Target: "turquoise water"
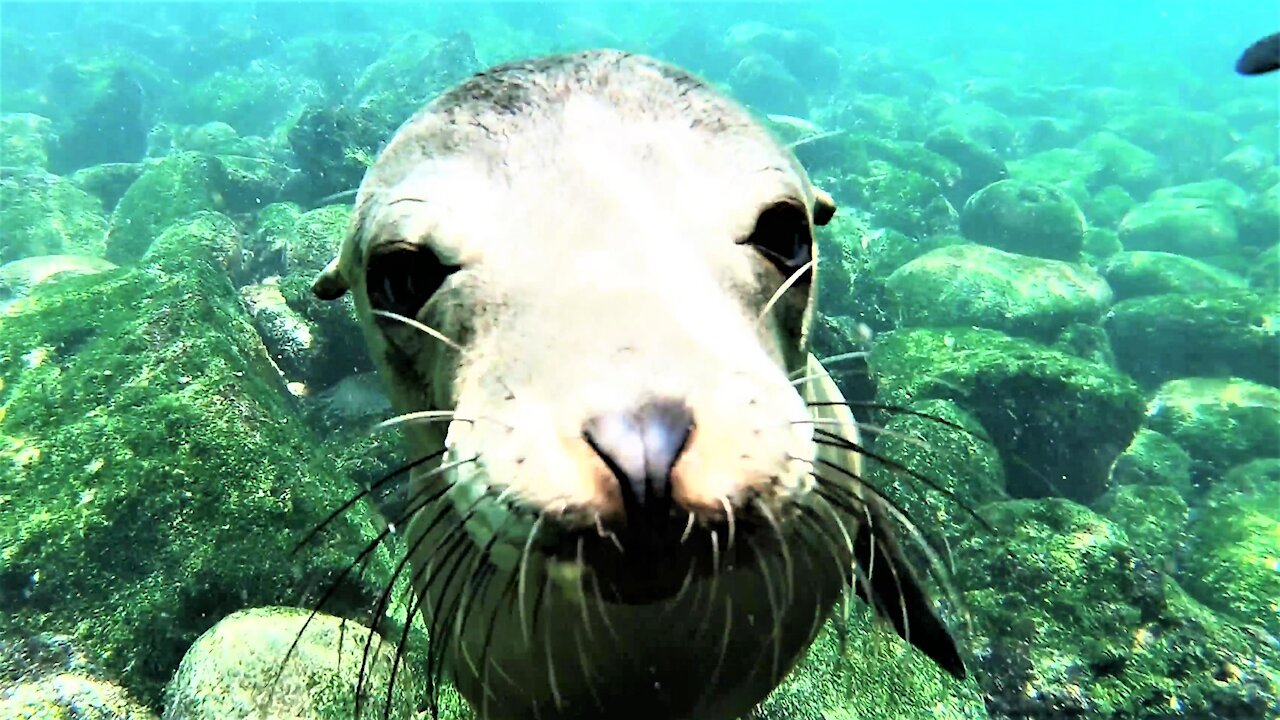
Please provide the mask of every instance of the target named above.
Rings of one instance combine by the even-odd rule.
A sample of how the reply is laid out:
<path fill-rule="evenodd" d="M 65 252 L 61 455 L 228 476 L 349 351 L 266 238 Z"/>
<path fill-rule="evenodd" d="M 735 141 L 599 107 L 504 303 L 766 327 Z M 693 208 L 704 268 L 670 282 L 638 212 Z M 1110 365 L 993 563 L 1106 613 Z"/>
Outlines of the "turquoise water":
<path fill-rule="evenodd" d="M 817 250 L 816 281 L 799 272 L 782 296 L 814 302 L 806 349 L 824 362 L 861 427 L 858 487 L 875 496 L 904 551 L 875 556 L 919 577 L 942 626 L 915 610 L 915 638 L 849 593 L 786 678 L 751 681 L 745 718 L 1280 718 L 1280 72 L 1245 78 L 1233 66 L 1248 44 L 1280 29 L 1280 11 L 1270 2 L 902 2 L 892 3 L 146 3 L 0 2 L 0 718 L 474 717 L 448 681 L 466 663 L 428 635 L 399 560 L 415 550 L 405 531 L 425 492 L 406 479 L 421 446 L 374 425 L 393 416 L 351 297 L 431 321 L 430 293 L 451 291 L 448 248 L 392 257 L 337 303 L 320 302 L 311 286 L 349 233 L 355 191 L 394 133 L 426 102 L 485 68 L 545 55 L 611 47 L 682 66 L 745 107 L 838 208 L 829 224 L 808 192 L 794 246 L 758 239 L 768 210 L 753 208 L 740 249 L 777 285 Z M 664 621 L 623 638 L 623 646 L 660 647 L 678 670 L 625 660 L 575 616 L 547 619 L 546 645 L 521 654 L 528 697 L 496 717 L 652 717 L 679 706 L 687 678 L 728 697 L 737 685 L 695 661 L 708 639 Z M 474 227 L 502 221 L 547 241 L 585 211 L 616 238 L 644 230 L 607 222 L 620 207 L 663 228 L 749 201 L 750 176 L 722 154 L 704 201 L 665 189 L 665 175 L 618 203 L 546 194 L 554 209 L 521 225 L 498 204 L 470 205 Z M 475 549 L 466 519 L 438 544 L 446 584 L 468 577 L 452 619 L 482 624 L 486 588 L 526 584 Z M 693 562 L 672 544 L 608 592 L 582 578 L 610 577 L 591 562 L 563 571 L 587 607 L 666 592 L 657 566 Z M 574 696 L 577 662 L 547 663 L 556 636 L 594 644 L 594 663 L 618 672 Z M 628 295 L 566 263 L 532 286 L 592 289 L 599 297 L 564 306 L 565 317 Z M 767 549 L 774 529 L 743 500 L 737 525 L 700 517 L 695 539 L 735 532 Z M 808 530 L 800 510 L 784 522 L 795 548 L 837 547 L 859 517 Z M 759 632 L 792 609 L 770 587 L 737 599 L 775 614 L 708 635 Z M 514 398 L 539 394 L 518 350 L 503 349 Z M 692 280 L 703 257 L 681 250 L 659 259 Z M 534 502 L 534 514 L 567 535 L 584 530 Z M 810 493 L 834 512 L 862 501 L 821 491 Z M 627 164 L 620 148 L 595 158 L 606 174 Z M 715 704 L 669 716 L 730 720 Z M 537 524 L 505 549 L 528 556 Z M 499 623 L 515 590 L 497 596 L 488 624 Z M 821 586 L 826 557 L 796 587 Z M 634 419 L 660 436 L 692 432 Z M 788 359 L 793 387 L 814 381 Z M 608 465 L 626 493 L 626 462 Z M 733 336 L 719 321 L 698 338 Z M 651 337 L 639 330 L 625 336 L 643 351 Z M 944 660 L 953 642 L 966 673 Z"/>

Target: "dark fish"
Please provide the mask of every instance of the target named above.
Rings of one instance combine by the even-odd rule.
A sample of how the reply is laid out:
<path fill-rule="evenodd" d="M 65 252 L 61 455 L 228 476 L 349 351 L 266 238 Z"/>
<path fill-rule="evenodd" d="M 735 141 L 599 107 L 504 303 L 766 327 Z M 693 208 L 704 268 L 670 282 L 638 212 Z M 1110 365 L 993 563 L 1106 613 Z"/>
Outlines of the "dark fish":
<path fill-rule="evenodd" d="M 1275 33 L 1258 40 L 1245 50 L 1236 63 L 1236 71 L 1243 75 L 1258 75 L 1280 69 L 1280 33 Z"/>

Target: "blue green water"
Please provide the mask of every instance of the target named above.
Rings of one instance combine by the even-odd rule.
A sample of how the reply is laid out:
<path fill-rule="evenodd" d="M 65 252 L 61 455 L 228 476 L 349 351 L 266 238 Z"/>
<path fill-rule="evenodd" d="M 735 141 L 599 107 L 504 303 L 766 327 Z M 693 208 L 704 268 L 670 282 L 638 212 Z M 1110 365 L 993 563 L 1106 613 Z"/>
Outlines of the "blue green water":
<path fill-rule="evenodd" d="M 549 54 L 608 48 L 648 55 L 691 71 L 754 113 L 838 206 L 834 221 L 814 231 L 820 256 L 809 350 L 823 358 L 864 426 L 865 481 L 915 520 L 946 572 L 931 588 L 969 674 L 953 680 L 855 601 L 820 634 L 807 658 L 746 718 L 1280 718 L 1280 72 L 1245 78 L 1233 66 L 1248 44 L 1280 29 L 1280 8 L 1270 2 L 900 2 L 150 3 L 0 1 L 0 718 L 244 717 L 297 628 L 293 618 L 216 625 L 235 612 L 273 606 L 311 609 L 334 583 L 324 611 L 424 645 L 421 623 L 403 624 L 408 599 L 375 609 L 405 545 L 392 533 L 361 573 L 343 573 L 368 541 L 413 503 L 403 480 L 379 488 L 300 553 L 293 547 L 354 492 L 410 459 L 394 434 L 367 431 L 391 414 L 347 302 L 321 304 L 309 287 L 346 236 L 354 191 L 400 124 L 440 93 L 487 67 Z M 309 677 L 269 717 L 349 718 L 361 649 L 318 639 Z M 390 715 L 427 712 L 430 658 L 409 652 Z M 443 716 L 468 717 L 450 695 Z M 921 571 L 928 553 L 907 550 Z"/>

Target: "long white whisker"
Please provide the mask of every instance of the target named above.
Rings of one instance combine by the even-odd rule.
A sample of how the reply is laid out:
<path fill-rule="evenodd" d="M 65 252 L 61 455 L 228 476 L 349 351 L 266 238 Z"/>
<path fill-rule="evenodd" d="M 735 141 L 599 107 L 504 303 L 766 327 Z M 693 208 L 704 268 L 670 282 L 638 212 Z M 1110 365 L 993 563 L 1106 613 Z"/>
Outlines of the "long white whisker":
<path fill-rule="evenodd" d="M 393 312 L 377 309 L 371 311 L 373 315 L 384 317 L 402 322 L 421 331 L 430 336 L 444 343 L 454 349 L 461 351 L 461 346 L 438 331 L 414 319 Z"/>
<path fill-rule="evenodd" d="M 763 320 L 771 309 L 786 291 L 796 283 L 802 275 L 813 267 L 814 261 L 811 259 L 792 273 L 772 295 L 761 311 L 757 319 L 757 323 Z"/>

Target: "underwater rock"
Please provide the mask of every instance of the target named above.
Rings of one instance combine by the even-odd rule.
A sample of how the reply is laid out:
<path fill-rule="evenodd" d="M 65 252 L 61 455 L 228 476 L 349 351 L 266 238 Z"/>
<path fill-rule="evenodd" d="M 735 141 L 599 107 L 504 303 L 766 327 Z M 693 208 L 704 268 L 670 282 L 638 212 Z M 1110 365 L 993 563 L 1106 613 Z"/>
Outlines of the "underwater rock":
<path fill-rule="evenodd" d="M 1008 178 L 1009 174 L 1005 163 L 995 151 L 969 138 L 953 128 L 944 127 L 931 132 L 925 141 L 925 147 L 953 161 L 960 168 L 960 178 L 946 189 L 947 198 L 954 207 L 961 207 L 970 196 L 987 185 Z"/>
<path fill-rule="evenodd" d="M 1098 501 L 1096 509 L 1122 530 L 1133 548 L 1162 568 L 1173 568 L 1188 541 L 1187 526 L 1191 513 L 1186 500 L 1175 488 L 1164 485 L 1129 485 L 1116 486 Z"/>
<path fill-rule="evenodd" d="M 238 213 L 255 213 L 280 198 L 293 171 L 283 165 L 263 158 L 236 156 L 219 156 L 224 169 L 226 185 L 223 196 L 226 211 Z"/>
<path fill-rule="evenodd" d="M 1169 486 L 1185 498 L 1192 490 L 1191 469 L 1191 457 L 1174 441 L 1162 433 L 1142 427 L 1129 446 L 1116 460 L 1111 470 L 1112 486 L 1133 485 L 1150 485 Z"/>
<path fill-rule="evenodd" d="M 1204 485 L 1212 486 L 1231 468 L 1257 459 L 1280 457 L 1280 389 L 1236 378 L 1185 378 L 1167 382 L 1161 386 L 1149 404 L 1146 426 L 1171 438 L 1190 456 L 1193 479 Z"/>
<path fill-rule="evenodd" d="M 184 94 L 185 102 L 171 109 L 168 118 L 179 123 L 201 124 L 213 121 L 225 122 L 242 135 L 269 135 L 301 106 L 325 101 L 325 95 L 319 82 L 296 71 L 259 58 L 232 72 L 216 72 L 199 81 Z"/>
<path fill-rule="evenodd" d="M 325 359 L 316 346 L 314 335 L 308 323 L 289 307 L 277 283 L 268 283 L 248 285 L 239 289 L 241 298 L 272 359 L 277 366 L 285 383 L 303 383 L 308 386 L 323 384 L 316 366 L 323 364 Z"/>
<path fill-rule="evenodd" d="M 1280 234 L 1280 182 L 1266 190 L 1251 197 L 1239 214 L 1237 226 L 1241 243 L 1246 246 L 1259 247 L 1266 247 L 1275 243 Z M 1273 276 L 1273 282 L 1277 276 Z"/>
<path fill-rule="evenodd" d="M 1111 290 L 1101 276 L 1086 266 L 1010 253 L 983 245 L 965 244 L 940 248 L 912 260 L 894 271 L 885 282 L 892 308 L 901 326 L 930 327 L 969 326 L 999 330 L 1009 334 L 1051 341 L 1070 323 L 1096 323 L 1111 304 Z"/>
<path fill-rule="evenodd" d="M 1115 368 L 1114 354 L 1104 329 L 1094 323 L 1089 323 L 1074 323 L 1066 326 L 1050 346 L 1051 348 L 1100 365 Z"/>
<path fill-rule="evenodd" d="M 1216 201 L 1192 197 L 1169 197 L 1161 199 L 1153 199 L 1136 206 L 1125 215 L 1118 228 L 1123 245 L 1128 250 L 1148 250 L 1169 252 L 1194 257 L 1203 257 L 1233 252 L 1237 245 L 1237 229 L 1235 219 L 1229 210 Z"/>
<path fill-rule="evenodd" d="M 37 294 L 0 324 L 0 467 L 0 495 L 6 498 L 6 522 L 0 524 L 0 631 L 66 633 L 102 659 L 103 672 L 151 706 L 190 642 L 224 615 L 245 607 L 285 602 L 312 603 L 379 530 L 368 508 L 358 505 L 327 526 L 324 541 L 293 555 L 292 548 L 330 512 L 350 487 L 322 456 L 243 311 L 225 266 L 236 242 L 226 238 L 230 220 L 207 213 L 166 230 L 137 269 L 65 279 Z M 348 576 L 326 611 L 360 619 L 389 577 L 389 551 L 378 550 L 365 574 Z"/>
<path fill-rule="evenodd" d="M 177 220 L 201 210 L 221 211 L 227 207 L 223 195 L 228 186 L 226 169 L 217 157 L 194 153 L 180 153 L 147 164 L 142 174 L 122 196 L 112 215 L 106 241 L 106 258 L 120 264 L 132 263 L 142 257 L 161 230 Z"/>
<path fill-rule="evenodd" d="M 1280 245 L 1273 245 L 1256 257 L 1249 273 L 1248 283 L 1251 288 L 1261 291 L 1275 291 L 1280 288 Z"/>
<path fill-rule="evenodd" d="M 1280 527 L 1280 458 L 1267 458 L 1240 465 L 1215 482 L 1198 508 L 1191 525 L 1191 541 L 1180 568 L 1179 580 L 1190 594 L 1211 608 L 1245 623 L 1260 626 L 1273 636 L 1280 635 Z"/>
<path fill-rule="evenodd" d="M 946 105 L 933 119 L 930 127 L 947 127 L 991 149 L 998 154 L 1004 155 L 1009 153 L 1017 133 L 1016 127 L 1004 114 L 982 103 L 970 102 Z"/>
<path fill-rule="evenodd" d="M 1130 442 L 1142 421 L 1144 398 L 1132 381 L 1110 368 L 991 330 L 954 328 L 896 330 L 878 336 L 868 362 L 878 386 L 877 403 L 900 406 L 930 398 L 949 399 L 976 417 L 1002 455 L 1009 495 L 1016 497 L 1062 496 L 1089 503 L 1107 490 L 1112 462 Z"/>
<path fill-rule="evenodd" d="M 1084 217 L 1078 205 L 1062 190 L 1052 185 L 1018 180 L 1003 180 L 987 186 L 968 199 L 961 213 L 960 228 L 965 237 L 975 242 L 1015 253 L 1071 262 L 1079 261 L 1085 229 Z"/>
<path fill-rule="evenodd" d="M 1220 178 L 1194 182 L 1160 188 L 1150 194 L 1149 200 L 1202 200 L 1217 204 L 1234 214 L 1242 212 L 1248 202 L 1249 194 L 1233 182 Z"/>
<path fill-rule="evenodd" d="M 724 45 L 744 56 L 755 53 L 765 54 L 777 60 L 791 77 L 804 80 L 805 86 L 811 91 L 822 92 L 833 88 L 840 76 L 840 56 L 836 51 L 824 43 L 822 37 L 808 30 L 794 30 L 777 28 L 761 22 L 742 22 L 731 26 L 725 34 Z"/>
<path fill-rule="evenodd" d="M 1218 160 L 1233 148 L 1232 132 L 1226 120 L 1210 112 L 1190 111 L 1179 107 L 1140 105 L 1114 115 L 1105 125 L 1106 129 L 1152 153 L 1162 159 L 1174 182 L 1186 181 L 1203 178 L 1206 168 L 1212 168 Z"/>
<path fill-rule="evenodd" d="M 930 130 L 926 118 L 921 115 L 917 105 L 904 97 L 861 92 L 853 95 L 842 94 L 832 99 L 831 103 L 815 109 L 816 116 L 820 117 L 824 126 L 847 129 L 856 136 L 886 143 L 905 140 L 916 140 L 923 137 Z"/>
<path fill-rule="evenodd" d="M 260 607 L 232 613 L 201 635 L 188 650 L 167 689 L 163 720 L 222 720 L 226 718 L 285 717 L 301 720 L 345 720 L 351 717 L 361 670 L 365 697 L 359 717 L 382 718 L 396 649 L 380 636 L 374 637 L 366 659 L 365 649 L 370 630 L 358 623 L 319 613 L 308 621 L 309 610 L 287 607 Z M 413 668 L 402 662 L 397 668 L 389 718 L 411 717 L 422 695 L 422 684 L 413 677 Z M 285 656 L 300 633 L 301 638 L 285 662 Z"/>
<path fill-rule="evenodd" d="M 958 226 L 958 213 L 946 199 L 938 182 L 915 170 L 905 169 L 888 162 L 876 160 L 869 162 L 868 174 L 857 181 L 859 196 L 867 199 L 873 221 L 878 226 L 897 230 L 909 236 L 925 236 L 954 233 Z"/>
<path fill-rule="evenodd" d="M 5 168 L 0 171 L 0 225 L 5 233 L 0 248 L 0 265 L 29 256 L 60 254 L 103 256 L 107 225 L 100 202 L 68 180 L 39 169 L 15 169 Z"/>
<path fill-rule="evenodd" d="M 1118 233 L 1111 229 L 1091 226 L 1086 231 L 1082 243 L 1083 260 L 1092 267 L 1096 269 L 1105 264 L 1106 260 L 1123 251 L 1123 247 L 1119 240 Z"/>
<path fill-rule="evenodd" d="M 38 285 L 69 275 L 85 275 L 108 271 L 117 268 L 114 264 L 96 257 L 73 255 L 44 255 L 24 258 L 0 266 L 0 304 L 27 295 Z"/>
<path fill-rule="evenodd" d="M 1110 233 L 1136 203 L 1133 197 L 1123 188 L 1117 185 L 1108 185 L 1078 201 L 1088 222 L 1088 228 L 1086 232 L 1086 243 L 1088 243 L 1088 234 L 1099 229 L 1107 229 Z M 1116 246 L 1120 246 L 1117 235 Z"/>
<path fill-rule="evenodd" d="M 1276 352 L 1276 342 L 1280 335 L 1280 299 L 1246 290 L 1220 289 L 1210 292 L 1153 295 L 1116 302 L 1103 322 L 1114 348 L 1119 367 L 1148 389 L 1168 380 L 1185 377 L 1239 377 L 1263 383 L 1280 384 L 1280 359 Z"/>
<path fill-rule="evenodd" d="M 956 540 L 954 533 L 964 525 L 957 518 L 987 503 L 1007 499 L 1004 471 L 998 451 L 977 419 L 952 401 L 932 399 L 910 404 L 903 412 L 879 411 L 877 419 L 883 423 L 883 430 L 868 430 L 864 443 L 872 439 L 871 452 L 878 457 L 864 456 L 864 471 L 873 486 L 885 492 L 910 514 L 917 526 L 931 538 L 944 534 L 950 542 Z"/>
<path fill-rule="evenodd" d="M 104 680 L 68 673 L 63 673 L 17 684 L 5 690 L 0 696 L 0 717 L 27 720 L 136 720 L 155 720 L 156 716 L 146 707 L 135 700 L 123 688 Z"/>
<path fill-rule="evenodd" d="M 288 184 L 285 196 L 307 205 L 333 194 L 357 188 L 387 136 L 388 129 L 368 109 L 342 106 L 319 105 L 305 109 L 288 131 L 288 141 L 293 154 L 293 165 L 300 171 Z"/>
<path fill-rule="evenodd" d="M 56 140 L 51 121 L 43 116 L 30 113 L 0 113 L 0 165 L 10 168 L 45 168 L 48 163 L 48 149 Z"/>
<path fill-rule="evenodd" d="M 1114 292 L 1117 300 L 1123 300 L 1135 297 L 1173 293 L 1184 293 L 1211 292 L 1218 289 L 1241 288 L 1245 286 L 1245 281 L 1234 274 L 1198 260 L 1177 254 L 1149 251 L 1121 252 L 1109 258 L 1102 268 L 1102 273 Z"/>
<path fill-rule="evenodd" d="M 1089 186 L 1116 184 L 1135 196 L 1144 196 L 1159 187 L 1163 181 L 1159 160 L 1153 153 L 1138 146 L 1111 132 L 1103 131 L 1089 136 L 1076 145 L 1078 149 L 1093 156 L 1096 163 L 1097 172 L 1090 180 Z"/>
<path fill-rule="evenodd" d="M 1246 632 L 1195 603 L 1161 573 L 1160 566 L 1113 523 L 1066 499 L 1004 501 L 987 505 L 981 512 L 999 532 L 991 533 L 974 525 L 952 549 L 957 567 L 952 577 L 971 615 L 987 708 L 993 720 L 1083 717 L 1110 720 L 1156 719 L 1172 717 L 1221 718 L 1260 718 L 1280 700 L 1276 654 Z"/>
<path fill-rule="evenodd" d="M 728 82 L 734 98 L 758 112 L 797 115 L 805 115 L 807 111 L 807 96 L 804 88 L 779 60 L 768 54 L 757 52 L 745 56 L 735 64 L 728 77 Z"/>
<path fill-rule="evenodd" d="M 1097 180 L 1102 170 L 1099 159 L 1091 153 L 1076 149 L 1057 147 L 1035 153 L 1009 162 L 1008 166 L 1012 179 L 1028 182 L 1041 183 L 1058 186 L 1064 189 L 1071 187 L 1087 193 L 1090 188 L 1098 185 Z"/>
<path fill-rule="evenodd" d="M 987 718 L 977 684 L 971 679 L 961 683 L 945 674 L 872 618 L 865 604 L 854 602 L 846 619 L 838 611 L 834 620 L 826 623 L 803 659 L 774 692 L 743 720 L 932 720 L 939 717 L 948 720 L 981 720 Z"/>
<path fill-rule="evenodd" d="M 62 175 L 84 167 L 107 163 L 128 163 L 141 161 L 146 153 L 149 124 L 143 113 L 144 94 L 143 87 L 132 70 L 117 68 L 91 105 L 74 114 L 71 126 L 60 132 L 57 143 L 50 148 L 49 168 Z"/>
<path fill-rule="evenodd" d="M 245 248 L 245 274 L 250 282 L 261 282 L 268 277 L 286 274 L 289 248 L 296 241 L 296 226 L 304 211 L 298 204 L 290 202 L 277 202 L 266 206 L 254 215 L 254 227 L 248 237 Z"/>
<path fill-rule="evenodd" d="M 107 163 L 80 169 L 69 176 L 70 180 L 87 192 L 99 198 L 108 213 L 112 212 L 120 199 L 131 185 L 140 177 L 144 169 L 142 163 Z"/>
<path fill-rule="evenodd" d="M 1280 169 L 1277 169 L 1277 158 L 1274 151 L 1269 152 L 1255 145 L 1245 145 L 1235 149 L 1223 157 L 1217 164 L 1215 171 L 1225 179 L 1239 184 L 1251 191 L 1262 191 L 1280 181 Z M 1268 121 L 1274 126 L 1274 106 L 1268 112 L 1273 116 Z"/>
<path fill-rule="evenodd" d="M 379 128 L 376 137 L 384 142 L 398 126 L 438 94 L 483 69 L 476 56 L 476 50 L 471 36 L 467 32 L 459 31 L 443 38 L 418 32 L 401 33 L 378 60 L 368 65 L 357 80 L 344 106 L 351 108 L 360 108 L 362 114 Z M 318 98 L 317 107 L 334 104 Z M 355 187 L 351 185 L 340 190 Z"/>

